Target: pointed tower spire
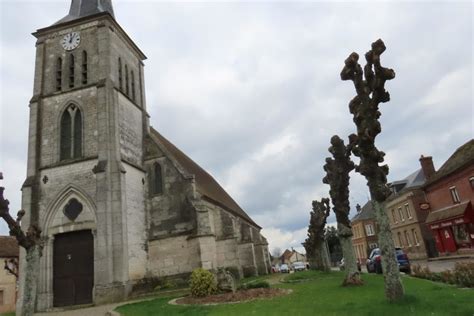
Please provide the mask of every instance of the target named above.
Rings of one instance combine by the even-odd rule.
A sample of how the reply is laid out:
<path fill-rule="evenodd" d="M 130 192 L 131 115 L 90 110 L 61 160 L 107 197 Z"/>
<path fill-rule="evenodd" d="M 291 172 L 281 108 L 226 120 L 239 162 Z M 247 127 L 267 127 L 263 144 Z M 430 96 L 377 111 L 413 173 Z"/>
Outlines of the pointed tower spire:
<path fill-rule="evenodd" d="M 115 18 L 112 4 L 112 0 L 72 0 L 70 8 L 68 15 L 55 23 L 58 24 L 70 21 L 87 16 L 103 12 L 108 12 L 111 16 Z"/>

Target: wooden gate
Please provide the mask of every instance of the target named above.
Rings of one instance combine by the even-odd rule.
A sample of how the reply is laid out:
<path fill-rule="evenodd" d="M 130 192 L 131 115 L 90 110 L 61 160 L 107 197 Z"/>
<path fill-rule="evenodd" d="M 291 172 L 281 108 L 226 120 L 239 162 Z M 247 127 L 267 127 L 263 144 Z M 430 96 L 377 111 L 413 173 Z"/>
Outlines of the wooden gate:
<path fill-rule="evenodd" d="M 55 235 L 53 254 L 53 290 L 54 296 L 53 303 L 54 307 L 92 303 L 93 276 L 94 272 L 93 261 L 93 236 L 90 230 L 79 231 Z"/>

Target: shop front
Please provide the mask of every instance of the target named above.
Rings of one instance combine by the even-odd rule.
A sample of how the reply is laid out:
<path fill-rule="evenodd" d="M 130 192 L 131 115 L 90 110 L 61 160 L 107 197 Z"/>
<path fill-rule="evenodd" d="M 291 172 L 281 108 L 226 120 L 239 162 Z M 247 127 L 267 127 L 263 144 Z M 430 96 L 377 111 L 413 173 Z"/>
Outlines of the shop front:
<path fill-rule="evenodd" d="M 434 211 L 429 214 L 426 220 L 426 223 L 432 232 L 435 240 L 438 252 L 443 253 L 454 253 L 461 249 L 474 249 L 474 213 L 470 202 L 465 202 Z"/>

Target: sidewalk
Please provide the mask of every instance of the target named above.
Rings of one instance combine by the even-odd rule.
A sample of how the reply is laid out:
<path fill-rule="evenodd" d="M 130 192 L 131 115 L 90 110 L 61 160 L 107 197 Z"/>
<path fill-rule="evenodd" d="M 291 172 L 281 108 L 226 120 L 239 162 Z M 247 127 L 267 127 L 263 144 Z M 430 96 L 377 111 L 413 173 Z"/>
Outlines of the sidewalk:
<path fill-rule="evenodd" d="M 127 304 L 134 301 L 129 301 L 127 302 L 123 302 L 112 304 L 103 305 L 84 308 L 78 309 L 68 310 L 56 311 L 37 313 L 33 314 L 36 316 L 85 316 L 83 315 L 92 316 L 101 316 L 108 315 L 108 312 L 113 310 L 120 305 Z"/>

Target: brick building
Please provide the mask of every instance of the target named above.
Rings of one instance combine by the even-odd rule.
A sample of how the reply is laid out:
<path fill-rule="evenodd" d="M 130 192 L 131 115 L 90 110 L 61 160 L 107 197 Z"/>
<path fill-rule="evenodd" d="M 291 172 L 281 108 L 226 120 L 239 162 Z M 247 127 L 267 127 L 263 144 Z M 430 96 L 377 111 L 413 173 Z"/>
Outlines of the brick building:
<path fill-rule="evenodd" d="M 72 0 L 69 14 L 51 26 L 37 30 L 33 35 L 37 38 L 33 95 L 30 105 L 27 177 L 22 188 L 22 207 L 26 212 L 22 225 L 36 224 L 40 227 L 45 244 L 39 267 L 37 310 L 42 311 L 61 306 L 119 301 L 136 294 L 146 283 L 153 289 L 153 282 L 165 278 L 186 280 L 192 270 L 198 267 L 213 270 L 224 266 L 239 276 L 266 274 L 270 269 L 270 258 L 266 240 L 260 233 L 261 229 L 210 175 L 150 125 L 146 104 L 144 80 L 144 54 L 115 20 L 111 0 Z M 25 252 L 20 251 L 20 271 L 25 268 Z M 20 272 L 20 297 L 25 281 Z"/>
<path fill-rule="evenodd" d="M 474 141 L 472 139 L 457 149 L 441 167 L 435 172 L 432 161 L 428 163 L 427 169 L 432 170 L 432 173 L 427 175 L 427 183 L 423 186 L 430 208 L 430 212 L 425 222 L 431 230 L 436 242 L 437 249 L 441 254 L 454 253 L 474 253 Z"/>
<path fill-rule="evenodd" d="M 428 257 L 435 257 L 436 251 L 433 238 L 425 223 L 428 212 L 426 208 L 426 201 L 424 192 L 420 188 L 425 182 L 425 174 L 422 167 L 402 180 L 396 181 L 389 183 L 392 193 L 385 203 L 385 209 L 390 220 L 390 225 L 394 242 L 397 247 L 403 248 L 408 255 L 410 259 L 424 259 Z M 424 157 L 420 158 L 421 166 L 425 166 L 427 159 L 431 161 L 431 157 Z"/>
<path fill-rule="evenodd" d="M 357 210 L 357 214 L 352 218 L 351 222 L 353 237 L 352 242 L 356 258 L 364 265 L 371 250 L 378 247 L 378 238 L 377 236 L 378 228 L 376 223 L 374 210 L 371 201 L 369 201 L 361 208 L 360 205 L 356 205 Z"/>

